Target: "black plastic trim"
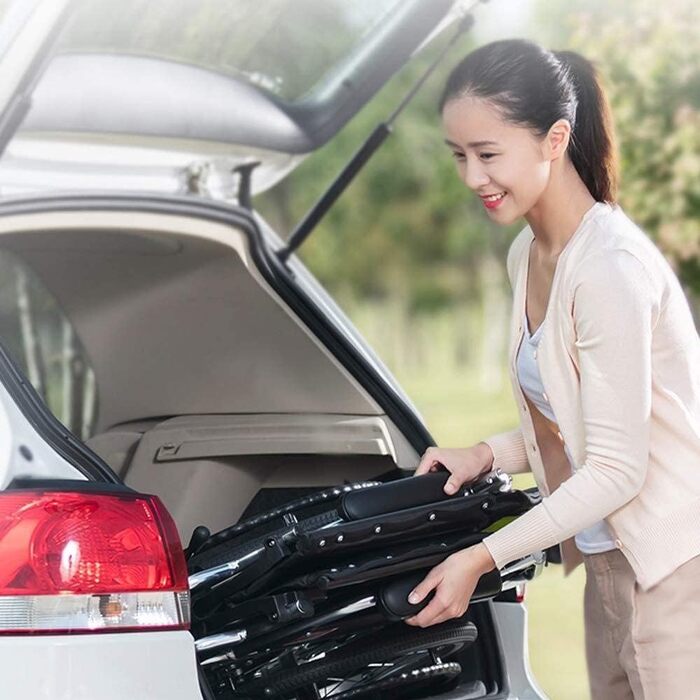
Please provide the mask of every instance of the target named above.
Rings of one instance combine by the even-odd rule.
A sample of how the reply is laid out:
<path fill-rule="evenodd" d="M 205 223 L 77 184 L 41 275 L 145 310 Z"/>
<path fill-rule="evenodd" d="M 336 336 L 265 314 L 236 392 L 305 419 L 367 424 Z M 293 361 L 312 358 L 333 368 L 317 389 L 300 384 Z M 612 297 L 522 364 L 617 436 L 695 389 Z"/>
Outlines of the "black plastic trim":
<path fill-rule="evenodd" d="M 19 477 L 11 481 L 6 490 L 21 491 L 55 491 L 77 493 L 103 493 L 134 494 L 139 493 L 122 483 L 107 483 L 95 481 L 64 479 L 35 479 Z"/>

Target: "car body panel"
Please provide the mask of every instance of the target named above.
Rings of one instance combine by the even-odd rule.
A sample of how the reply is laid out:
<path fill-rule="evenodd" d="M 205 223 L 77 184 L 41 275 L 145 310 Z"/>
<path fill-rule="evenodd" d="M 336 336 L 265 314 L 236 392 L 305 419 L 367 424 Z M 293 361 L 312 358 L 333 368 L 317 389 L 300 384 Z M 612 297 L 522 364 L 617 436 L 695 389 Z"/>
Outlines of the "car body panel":
<path fill-rule="evenodd" d="M 504 668 L 507 678 L 507 685 L 511 693 L 510 697 L 520 700 L 546 700 L 547 696 L 538 684 L 531 669 L 528 650 L 528 612 L 525 603 L 503 602 L 494 602 L 491 607 L 495 618 L 503 655 L 508 661 Z"/>
<path fill-rule="evenodd" d="M 150 632 L 136 633 L 48 636 L 0 636 L 0 676 L 2 680 L 2 697 L 11 700 L 124 700 L 198 700 L 201 696 L 197 678 L 196 661 L 191 635 L 187 632 Z"/>
<path fill-rule="evenodd" d="M 50 479 L 63 479 L 84 480 L 88 477 L 67 460 L 58 455 L 48 444 L 18 407 L 4 385 L 0 382 L 0 490 L 4 489 L 15 480 L 30 477 L 37 480 Z"/>

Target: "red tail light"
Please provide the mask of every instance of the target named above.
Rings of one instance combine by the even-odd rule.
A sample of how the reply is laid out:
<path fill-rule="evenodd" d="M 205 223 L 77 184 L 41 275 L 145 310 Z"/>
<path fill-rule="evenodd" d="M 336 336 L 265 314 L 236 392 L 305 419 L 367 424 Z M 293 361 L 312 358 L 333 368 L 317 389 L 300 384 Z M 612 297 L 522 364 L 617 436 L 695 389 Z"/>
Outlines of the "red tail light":
<path fill-rule="evenodd" d="M 187 628 L 189 621 L 189 595 L 185 560 L 174 523 L 158 497 L 127 493 L 73 493 L 31 490 L 0 493 L 0 632 L 77 632 Z"/>

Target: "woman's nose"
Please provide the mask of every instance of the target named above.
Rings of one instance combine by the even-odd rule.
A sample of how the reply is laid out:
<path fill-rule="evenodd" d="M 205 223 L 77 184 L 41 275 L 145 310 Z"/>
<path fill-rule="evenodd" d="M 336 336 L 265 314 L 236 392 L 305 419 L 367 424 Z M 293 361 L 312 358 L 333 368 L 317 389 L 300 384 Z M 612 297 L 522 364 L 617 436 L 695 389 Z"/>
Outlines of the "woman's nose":
<path fill-rule="evenodd" d="M 463 176 L 463 180 L 467 187 L 473 190 L 477 190 L 489 183 L 489 178 L 478 161 L 471 162 L 467 161 L 464 165 Z"/>

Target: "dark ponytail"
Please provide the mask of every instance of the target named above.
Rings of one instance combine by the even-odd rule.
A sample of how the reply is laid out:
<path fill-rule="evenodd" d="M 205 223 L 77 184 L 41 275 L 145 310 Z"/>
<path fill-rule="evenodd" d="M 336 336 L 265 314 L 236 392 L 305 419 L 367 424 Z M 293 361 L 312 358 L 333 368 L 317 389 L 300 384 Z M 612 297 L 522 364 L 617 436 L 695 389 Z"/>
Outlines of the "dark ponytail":
<path fill-rule="evenodd" d="M 487 100 L 501 110 L 505 118 L 515 124 L 530 128 L 542 139 L 555 121 L 564 118 L 570 122 L 572 129 L 568 152 L 573 165 L 595 200 L 612 203 L 616 201 L 618 181 L 618 163 L 611 110 L 594 65 L 581 55 L 570 51 L 550 51 L 524 39 L 507 39 L 486 44 L 466 56 L 451 72 L 439 103 L 440 113 L 450 100 L 467 95 Z"/>

